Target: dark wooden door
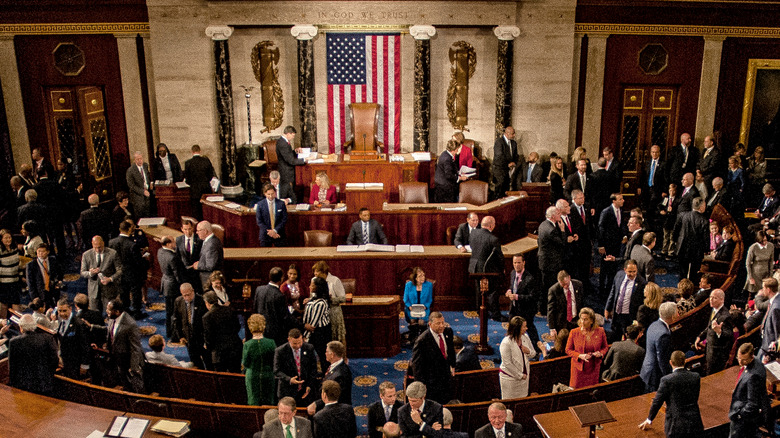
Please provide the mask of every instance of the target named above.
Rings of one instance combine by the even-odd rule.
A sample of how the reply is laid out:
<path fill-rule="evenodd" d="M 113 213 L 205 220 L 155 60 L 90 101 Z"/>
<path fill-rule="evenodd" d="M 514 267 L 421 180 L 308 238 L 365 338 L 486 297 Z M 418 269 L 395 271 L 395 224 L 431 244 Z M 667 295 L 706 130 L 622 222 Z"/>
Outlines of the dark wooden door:
<path fill-rule="evenodd" d="M 46 120 L 52 161 L 61 159 L 70 164 L 70 171 L 74 174 L 76 181 L 84 184 L 85 193 L 98 193 L 103 201 L 113 199 L 114 191 L 111 161 L 112 157 L 109 141 L 108 126 L 104 105 L 104 94 L 102 88 L 91 86 L 81 87 L 53 87 L 45 90 L 46 106 Z"/>
<path fill-rule="evenodd" d="M 638 189 L 641 185 L 639 180 L 650 157 L 650 148 L 654 145 L 658 145 L 661 149 L 661 156 L 665 158 L 668 147 L 674 146 L 674 140 L 678 114 L 678 86 L 655 85 L 651 86 L 625 86 L 622 94 L 620 126 L 619 151 L 619 157 L 624 171 L 621 186 L 621 190 L 629 206 L 639 205 L 635 198 Z"/>

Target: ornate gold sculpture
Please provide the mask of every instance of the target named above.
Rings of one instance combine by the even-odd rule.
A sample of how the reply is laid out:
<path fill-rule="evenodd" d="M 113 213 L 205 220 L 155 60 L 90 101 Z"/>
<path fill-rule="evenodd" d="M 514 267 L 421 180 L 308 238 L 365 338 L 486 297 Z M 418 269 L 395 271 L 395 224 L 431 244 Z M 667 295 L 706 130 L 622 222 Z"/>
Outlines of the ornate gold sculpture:
<path fill-rule="evenodd" d="M 268 132 L 277 128 L 281 125 L 284 112 L 284 105 L 282 89 L 278 80 L 278 70 L 277 66 L 280 56 L 279 48 L 271 41 L 263 41 L 254 46 L 251 55 L 251 62 L 255 77 L 261 84 L 262 111 L 264 128 L 261 133 Z"/>
<path fill-rule="evenodd" d="M 449 57 L 451 64 L 451 78 L 447 94 L 447 110 L 449 119 L 454 129 L 464 131 L 469 131 L 466 127 L 468 120 L 468 87 L 469 79 L 474 75 L 476 64 L 476 53 L 473 47 L 465 41 L 457 41 L 449 51 Z"/>

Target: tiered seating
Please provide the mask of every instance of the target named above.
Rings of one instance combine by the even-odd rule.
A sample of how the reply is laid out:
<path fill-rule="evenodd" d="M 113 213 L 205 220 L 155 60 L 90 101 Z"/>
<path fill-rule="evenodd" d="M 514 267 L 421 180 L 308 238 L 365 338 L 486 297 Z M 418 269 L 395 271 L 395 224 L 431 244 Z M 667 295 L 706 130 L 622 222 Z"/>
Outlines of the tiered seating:
<path fill-rule="evenodd" d="M 726 210 L 722 205 L 718 204 L 713 209 L 710 219 L 718 224 L 721 230 L 727 225 L 731 225 L 734 230 L 733 238 L 737 242 L 730 262 L 711 260 L 705 260 L 702 264 L 701 272 L 707 272 L 711 275 L 713 287 L 722 289 L 726 293 L 728 299 L 730 290 L 736 279 L 738 272 L 744 260 L 745 252 L 745 246 L 741 232 L 734 219 Z"/>

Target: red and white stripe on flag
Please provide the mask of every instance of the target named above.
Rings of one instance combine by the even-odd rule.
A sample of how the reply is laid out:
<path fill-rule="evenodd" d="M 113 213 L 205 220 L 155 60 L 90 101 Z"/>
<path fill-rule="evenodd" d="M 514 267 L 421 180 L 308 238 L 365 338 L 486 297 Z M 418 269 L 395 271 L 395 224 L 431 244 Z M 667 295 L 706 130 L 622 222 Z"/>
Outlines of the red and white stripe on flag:
<path fill-rule="evenodd" d="M 355 102 L 375 102 L 380 104 L 379 122 L 377 138 L 385 144 L 384 152 L 400 153 L 400 120 L 401 112 L 400 79 L 401 73 L 400 34 L 335 34 L 329 33 L 327 45 L 328 86 L 327 91 L 328 113 L 328 144 L 330 153 L 341 153 L 343 145 L 350 137 L 349 104 Z M 349 54 L 350 49 L 364 51 L 364 54 Z"/>

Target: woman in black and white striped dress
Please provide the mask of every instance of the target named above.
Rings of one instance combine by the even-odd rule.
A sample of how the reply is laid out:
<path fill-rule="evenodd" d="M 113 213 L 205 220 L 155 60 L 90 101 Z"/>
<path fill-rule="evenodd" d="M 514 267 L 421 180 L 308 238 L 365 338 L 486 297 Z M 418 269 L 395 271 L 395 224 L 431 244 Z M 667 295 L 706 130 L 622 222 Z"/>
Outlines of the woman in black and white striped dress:
<path fill-rule="evenodd" d="M 306 305 L 304 312 L 303 321 L 306 331 L 304 335 L 306 341 L 313 345 L 319 358 L 322 370 L 328 369 L 328 363 L 325 357 L 325 352 L 327 345 L 332 339 L 332 335 L 330 315 L 330 298 L 328 284 L 323 278 L 316 276 L 312 278 L 310 289 L 311 299 Z"/>
<path fill-rule="evenodd" d="M 7 309 L 12 306 L 17 308 L 20 302 L 21 290 L 21 278 L 22 271 L 20 268 L 20 251 L 15 247 L 12 234 L 9 230 L 4 229 L 0 231 L 0 318 L 7 319 Z"/>

